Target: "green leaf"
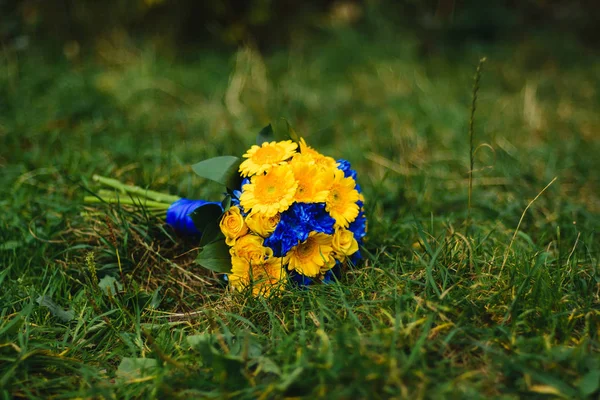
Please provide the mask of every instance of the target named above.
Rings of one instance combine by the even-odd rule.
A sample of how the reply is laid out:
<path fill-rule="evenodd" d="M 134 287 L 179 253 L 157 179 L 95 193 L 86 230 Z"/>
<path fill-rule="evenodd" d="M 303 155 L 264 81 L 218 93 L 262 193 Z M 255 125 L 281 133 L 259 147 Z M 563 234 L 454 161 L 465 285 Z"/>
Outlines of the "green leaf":
<path fill-rule="evenodd" d="M 99 281 L 98 286 L 104 294 L 113 296 L 124 288 L 122 285 L 116 278 L 108 275 L 105 276 Z"/>
<path fill-rule="evenodd" d="M 583 396 L 590 396 L 600 388 L 600 370 L 593 370 L 584 375 L 579 384 L 579 388 Z"/>
<path fill-rule="evenodd" d="M 222 383 L 238 387 L 240 383 L 246 381 L 243 373 L 244 365 L 244 360 L 239 356 L 234 355 L 229 352 L 225 353 L 223 348 L 219 348 L 215 347 L 216 341 L 214 335 L 206 334 L 189 336 L 186 338 L 188 343 L 192 349 L 198 352 L 202 360 L 202 364 L 210 367 L 214 374 L 221 377 Z"/>
<path fill-rule="evenodd" d="M 230 273 L 231 269 L 231 257 L 229 252 L 229 248 L 223 239 L 209 244 L 203 247 L 200 251 L 196 260 L 197 263 L 205 268 L 218 273 Z"/>
<path fill-rule="evenodd" d="M 192 169 L 197 175 L 224 185 L 228 188 L 233 189 L 239 189 L 241 182 L 241 177 L 238 170 L 242 161 L 240 158 L 232 156 L 221 156 L 208 159 L 192 165 Z"/>
<path fill-rule="evenodd" d="M 273 131 L 272 126 L 273 125 L 269 124 L 260 131 L 257 136 L 256 143 L 259 146 L 266 142 L 270 142 L 275 140 L 274 132 Z"/>
<path fill-rule="evenodd" d="M 214 335 L 206 333 L 196 335 L 192 335 L 185 338 L 191 349 L 192 349 L 198 352 L 202 359 L 203 364 L 212 366 L 214 368 L 216 367 L 215 362 L 224 356 L 215 348 L 215 339 Z"/>
<path fill-rule="evenodd" d="M 293 383 L 300 379 L 304 371 L 304 367 L 296 367 L 292 372 L 281 377 L 279 382 L 277 385 L 278 390 L 283 392 L 287 390 Z"/>
<path fill-rule="evenodd" d="M 22 242 L 19 242 L 14 240 L 10 240 L 0 244 L 0 251 L 14 250 L 22 245 Z"/>
<path fill-rule="evenodd" d="M 151 375 L 156 372 L 158 368 L 158 364 L 157 360 L 148 358 L 130 358 L 126 357 L 122 359 L 116 372 L 116 377 L 127 380 L 133 380 L 145 377 Z"/>
<path fill-rule="evenodd" d="M 24 324 L 33 306 L 32 304 L 28 304 L 23 310 L 13 318 L 2 324 L 0 324 L 0 339 L 3 338 L 9 337 L 16 334 Z"/>
<path fill-rule="evenodd" d="M 225 237 L 221 231 L 218 223 L 208 226 L 205 232 L 203 232 L 202 236 L 199 242 L 199 247 L 203 247 L 214 242 L 221 241 L 225 239 Z"/>
<path fill-rule="evenodd" d="M 227 193 L 221 204 L 223 211 L 224 212 L 228 211 L 231 206 L 231 202 L 232 198 L 231 194 Z"/>
<path fill-rule="evenodd" d="M 8 267 L 0 271 L 0 287 L 2 287 L 2 284 L 4 280 L 5 280 L 9 273 L 11 269 L 12 268 Z"/>
<path fill-rule="evenodd" d="M 160 295 L 160 291 L 162 288 L 162 286 L 160 286 L 154 291 L 149 304 L 149 308 L 153 309 L 157 309 L 159 306 L 162 300 Z"/>
<path fill-rule="evenodd" d="M 219 221 L 223 213 L 221 207 L 216 204 L 205 204 L 194 211 L 190 216 L 195 226 L 202 234 L 200 242 L 200 246 L 213 242 L 220 232 L 219 225 Z"/>
<path fill-rule="evenodd" d="M 202 206 L 195 209 L 190 215 L 191 218 L 194 223 L 195 227 L 201 232 L 205 230 L 207 226 L 213 224 L 220 219 L 222 214 L 222 210 L 220 206 L 216 204 L 206 204 Z"/>
<path fill-rule="evenodd" d="M 299 142 L 300 140 L 300 138 L 291 125 L 288 120 L 285 120 L 285 121 L 287 125 L 288 135 L 291 140 L 295 142 Z"/>
<path fill-rule="evenodd" d="M 52 315 L 58 318 L 64 322 L 68 322 L 72 320 L 75 316 L 73 310 L 66 311 L 55 303 L 50 296 L 45 295 L 43 296 L 39 296 L 36 301 L 39 305 L 43 307 L 47 307 Z"/>
<path fill-rule="evenodd" d="M 200 353 L 204 353 L 212 355 L 212 335 L 205 333 L 197 335 L 191 335 L 186 337 L 186 340 L 190 347 L 191 348 L 200 352 Z"/>
<path fill-rule="evenodd" d="M 260 356 L 262 357 L 258 357 L 258 361 L 257 364 L 260 369 L 261 372 L 269 374 L 274 374 L 279 376 L 283 373 L 282 372 L 280 367 L 276 362 L 269 358 Z"/>
<path fill-rule="evenodd" d="M 542 384 L 533 385 L 533 387 L 538 388 L 542 393 L 547 394 L 549 390 L 551 393 L 564 398 L 576 398 L 577 392 L 574 388 L 561 377 L 558 377 L 548 373 L 523 365 L 517 367 L 524 373 L 530 375 L 533 381 L 538 381 Z"/>

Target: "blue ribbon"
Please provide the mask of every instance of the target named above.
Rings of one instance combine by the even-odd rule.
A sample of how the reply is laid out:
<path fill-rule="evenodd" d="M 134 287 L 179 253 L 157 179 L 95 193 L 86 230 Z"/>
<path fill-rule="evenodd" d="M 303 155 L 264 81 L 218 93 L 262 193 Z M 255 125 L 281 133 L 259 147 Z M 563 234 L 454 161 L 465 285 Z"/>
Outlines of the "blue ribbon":
<path fill-rule="evenodd" d="M 171 204 L 166 213 L 166 223 L 170 225 L 178 232 L 184 235 L 189 236 L 200 235 L 201 233 L 195 226 L 190 216 L 198 208 L 208 204 L 215 204 L 220 206 L 220 202 L 211 202 L 203 200 L 194 200 L 182 198 Z"/>

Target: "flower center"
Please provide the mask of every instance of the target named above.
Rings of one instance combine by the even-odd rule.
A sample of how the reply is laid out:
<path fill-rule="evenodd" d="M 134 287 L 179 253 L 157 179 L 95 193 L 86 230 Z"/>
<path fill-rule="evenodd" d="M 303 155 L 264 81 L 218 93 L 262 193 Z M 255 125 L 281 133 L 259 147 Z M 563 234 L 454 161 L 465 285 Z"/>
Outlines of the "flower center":
<path fill-rule="evenodd" d="M 305 243 L 299 245 L 298 248 L 298 256 L 301 258 L 306 258 L 311 256 L 313 252 L 313 245 L 312 240 L 308 239 Z"/>
<path fill-rule="evenodd" d="M 339 199 L 339 194 L 337 190 L 332 190 L 331 193 L 333 200 L 337 202 Z"/>
<path fill-rule="evenodd" d="M 275 175 L 270 177 L 264 177 L 270 180 L 267 181 L 263 180 L 261 183 L 257 184 L 256 190 L 262 201 L 267 202 L 271 202 L 276 201 L 280 198 L 282 194 L 282 190 L 281 183 L 279 179 L 275 179 Z"/>
<path fill-rule="evenodd" d="M 276 148 L 275 150 L 273 147 L 266 147 L 258 150 L 255 154 L 257 159 L 259 159 L 264 163 L 272 163 L 278 161 L 279 161 L 280 156 L 280 152 L 278 152 Z"/>

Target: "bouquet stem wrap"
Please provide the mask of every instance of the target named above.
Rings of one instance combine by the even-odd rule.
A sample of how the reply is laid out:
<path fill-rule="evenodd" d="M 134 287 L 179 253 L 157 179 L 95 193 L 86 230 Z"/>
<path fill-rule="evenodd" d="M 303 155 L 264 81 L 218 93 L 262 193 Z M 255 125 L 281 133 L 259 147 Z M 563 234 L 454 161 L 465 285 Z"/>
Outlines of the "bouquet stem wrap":
<path fill-rule="evenodd" d="M 180 199 L 172 203 L 167 210 L 166 215 L 166 223 L 174 228 L 178 232 L 184 235 L 192 236 L 197 235 L 202 235 L 195 225 L 190 215 L 199 208 L 208 204 L 220 205 L 220 202 L 211 202 L 203 200 L 196 200 L 181 198 Z"/>

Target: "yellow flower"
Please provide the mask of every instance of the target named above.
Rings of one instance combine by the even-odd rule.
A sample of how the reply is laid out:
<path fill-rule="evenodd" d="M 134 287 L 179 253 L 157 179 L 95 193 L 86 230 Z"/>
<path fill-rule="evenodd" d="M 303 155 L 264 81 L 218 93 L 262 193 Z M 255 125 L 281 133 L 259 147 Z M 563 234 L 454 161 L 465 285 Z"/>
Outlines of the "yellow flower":
<path fill-rule="evenodd" d="M 275 229 L 280 220 L 280 214 L 278 213 L 270 217 L 266 217 L 264 213 L 253 212 L 246 217 L 246 223 L 251 231 L 263 237 L 266 237 L 272 233 Z"/>
<path fill-rule="evenodd" d="M 285 161 L 293 156 L 297 148 L 297 144 L 288 139 L 287 141 L 275 142 L 266 142 L 261 145 L 263 146 L 254 145 L 242 156 L 248 160 L 243 161 L 239 167 L 239 171 L 242 177 L 250 176 L 263 173 L 275 166 L 285 163 Z"/>
<path fill-rule="evenodd" d="M 220 227 L 221 231 L 225 236 L 225 240 L 228 246 L 232 246 L 237 238 L 245 235 L 248 231 L 248 227 L 244 221 L 244 218 L 241 214 L 239 207 L 233 205 L 228 211 L 224 213 L 220 222 Z"/>
<path fill-rule="evenodd" d="M 245 210 L 257 213 L 264 213 L 266 217 L 271 217 L 288 209 L 293 202 L 298 185 L 290 166 L 286 164 L 271 168 L 265 175 L 256 175 L 251 178 L 251 183 L 244 185 L 240 200 L 241 205 Z"/>
<path fill-rule="evenodd" d="M 307 240 L 292 248 L 286 255 L 284 259 L 284 264 L 288 264 L 288 269 L 292 270 L 309 277 L 314 277 L 332 268 L 335 264 L 335 259 L 332 254 L 333 250 L 332 243 L 332 236 L 321 233 L 313 232 L 309 234 Z"/>
<path fill-rule="evenodd" d="M 335 226 L 347 228 L 351 222 L 355 220 L 359 213 L 359 208 L 356 203 L 359 199 L 359 194 L 355 187 L 355 182 L 351 177 L 345 178 L 342 170 L 336 169 L 334 171 L 333 183 L 329 188 L 329 195 L 326 201 L 326 209 L 336 221 Z"/>
<path fill-rule="evenodd" d="M 274 257 L 259 263 L 253 263 L 247 259 L 236 257 L 232 257 L 232 270 L 228 277 L 231 285 L 235 290 L 242 291 L 251 285 L 253 296 L 260 295 L 267 296 L 274 291 L 280 291 L 284 288 L 285 276 L 283 269 L 282 259 Z"/>
<path fill-rule="evenodd" d="M 271 248 L 263 246 L 263 238 L 253 234 L 248 234 L 237 239 L 230 251 L 232 258 L 241 258 L 256 264 L 262 263 L 273 255 L 273 251 Z"/>
<path fill-rule="evenodd" d="M 298 183 L 298 186 L 295 194 L 294 201 L 308 203 L 317 202 L 325 202 L 328 195 L 327 185 L 324 180 L 324 173 L 320 170 L 316 164 L 312 163 L 304 162 L 300 159 L 294 158 L 290 163 L 294 176 Z"/>
<path fill-rule="evenodd" d="M 309 146 L 308 146 L 302 137 L 300 140 L 300 153 L 302 154 L 302 158 L 307 158 L 311 160 L 322 170 L 337 168 L 337 162 L 331 157 L 326 156 L 320 153 Z"/>
<path fill-rule="evenodd" d="M 332 245 L 334 252 L 334 257 L 342 262 L 347 256 L 350 256 L 355 253 L 359 249 L 358 244 L 352 232 L 348 230 L 342 228 L 338 228 L 335 232 L 332 239 Z"/>

